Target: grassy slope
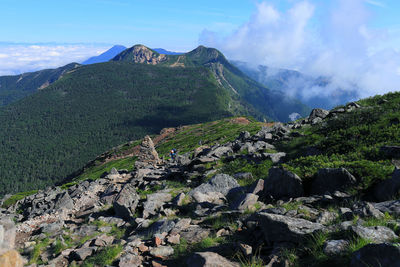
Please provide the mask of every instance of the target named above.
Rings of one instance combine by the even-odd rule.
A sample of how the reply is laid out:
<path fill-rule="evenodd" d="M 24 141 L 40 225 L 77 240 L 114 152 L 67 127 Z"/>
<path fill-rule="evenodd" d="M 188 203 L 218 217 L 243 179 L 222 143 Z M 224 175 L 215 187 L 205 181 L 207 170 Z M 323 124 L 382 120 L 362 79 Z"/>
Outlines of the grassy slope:
<path fill-rule="evenodd" d="M 158 133 L 161 128 L 218 119 L 233 115 L 229 108 L 231 100 L 226 90 L 218 86 L 212 74 L 204 68 L 167 68 L 122 62 L 109 62 L 84 66 L 71 73 L 44 90 L 23 99 L 0 110 L 2 125 L 0 132 L 0 194 L 32 189 L 51 184 L 68 175 L 102 152 L 120 143 L 139 138 L 149 133 Z M 247 112 L 242 108 L 242 114 Z"/>
<path fill-rule="evenodd" d="M 330 167 L 346 167 L 360 182 L 358 189 L 363 194 L 367 194 L 370 187 L 379 180 L 386 179 L 390 176 L 394 168 L 393 164 L 383 154 L 379 152 L 380 147 L 384 145 L 400 145 L 400 112 L 398 109 L 400 102 L 400 93 L 391 93 L 386 95 L 365 99 L 358 102 L 363 107 L 352 112 L 340 115 L 338 119 L 327 120 L 328 123 L 300 130 L 304 136 L 282 144 L 281 148 L 289 153 L 291 159 L 286 165 L 287 168 L 297 173 L 304 179 L 312 178 L 319 168 Z M 308 147 L 314 147 L 321 151 L 321 155 L 313 156 L 302 156 Z M 382 101 L 384 98 L 387 102 Z"/>

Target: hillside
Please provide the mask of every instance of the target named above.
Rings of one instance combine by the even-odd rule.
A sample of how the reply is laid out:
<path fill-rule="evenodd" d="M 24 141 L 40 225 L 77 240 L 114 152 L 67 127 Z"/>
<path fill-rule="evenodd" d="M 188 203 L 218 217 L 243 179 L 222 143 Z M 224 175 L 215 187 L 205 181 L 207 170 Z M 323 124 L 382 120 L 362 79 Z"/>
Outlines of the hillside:
<path fill-rule="evenodd" d="M 399 141 L 400 114 L 397 107 L 400 103 L 400 93 L 390 93 L 327 110 L 316 109 L 306 118 L 290 124 L 256 122 L 242 117 L 165 129 L 159 135 L 153 136 L 154 144 L 149 137 L 120 145 L 101 155 L 64 184 L 44 190 L 21 193 L 4 199 L 0 213 L 0 218 L 12 217 L 17 223 L 17 247 L 31 264 L 53 264 L 60 266 L 188 266 L 211 264 L 223 266 L 397 266 L 400 258 L 399 237 L 399 203 L 397 199 L 400 192 L 399 173 L 400 146 Z M 176 147 L 179 152 L 176 161 L 168 159 L 168 150 Z M 11 229 L 10 223 L 3 219 L 6 229 Z"/>
<path fill-rule="evenodd" d="M 80 65 L 76 63 L 72 63 L 65 66 L 55 69 L 48 69 L 35 72 L 27 73 L 22 74 L 13 76 L 0 76 L 0 106 L 4 106 L 23 98 L 47 87 L 51 84 L 59 79 L 64 75 L 71 71 Z"/>
<path fill-rule="evenodd" d="M 135 45 L 116 56 L 113 60 L 140 63 L 173 67 L 191 67 L 202 66 L 211 70 L 220 85 L 224 87 L 234 95 L 238 95 L 253 106 L 264 115 L 273 120 L 284 121 L 290 121 L 289 115 L 293 113 L 298 113 L 304 116 L 311 110 L 297 100 L 290 98 L 281 91 L 277 90 L 271 90 L 251 79 L 228 61 L 221 52 L 213 48 L 209 48 L 201 46 L 187 53 L 180 55 L 167 55 L 161 54 L 142 45 Z"/>
<path fill-rule="evenodd" d="M 296 108 L 288 99 L 273 98 L 274 94 L 262 95 L 258 84 L 252 81 L 228 63 L 223 55 L 216 50 L 200 47 L 186 54 L 183 58 L 185 66 L 176 65 L 180 56 L 161 55 L 143 46 L 138 45 L 124 51 L 110 62 L 86 65 L 75 65 L 73 70 L 64 73 L 61 78 L 44 89 L 0 109 L 2 125 L 0 132 L 0 195 L 51 185 L 69 175 L 102 152 L 122 142 L 133 140 L 148 134 L 155 134 L 165 127 L 208 121 L 236 115 L 250 115 L 259 119 L 275 118 L 278 110 L 285 110 L 285 103 L 292 108 Z M 161 64 L 136 64 L 154 62 Z M 299 108 L 307 109 L 299 103 Z"/>
<path fill-rule="evenodd" d="M 79 67 L 45 89 L 14 103 L 0 109 L 0 114 L 2 125 L 0 132 L 0 195 L 12 192 L 50 185 L 68 175 L 105 150 L 122 142 L 136 139 L 145 135 L 157 133 L 164 127 L 200 122 L 227 117 L 237 114 L 250 114 L 247 108 L 234 98 L 223 88 L 219 86 L 210 72 L 203 68 L 170 68 L 121 62 L 110 62 Z"/>

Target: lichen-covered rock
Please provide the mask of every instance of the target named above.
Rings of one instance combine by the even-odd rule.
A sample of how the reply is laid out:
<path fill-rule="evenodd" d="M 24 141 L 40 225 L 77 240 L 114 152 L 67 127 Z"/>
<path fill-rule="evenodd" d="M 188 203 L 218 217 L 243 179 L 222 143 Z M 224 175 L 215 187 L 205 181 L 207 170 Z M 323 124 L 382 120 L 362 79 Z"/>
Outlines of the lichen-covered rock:
<path fill-rule="evenodd" d="M 135 211 L 140 199 L 139 195 L 136 192 L 136 188 L 131 184 L 129 183 L 124 186 L 115 199 L 113 203 L 113 205 L 116 215 L 126 220 L 130 220 L 134 218 Z"/>
<path fill-rule="evenodd" d="M 386 227 L 382 226 L 365 227 L 361 226 L 351 226 L 350 228 L 353 233 L 362 238 L 370 240 L 374 243 L 378 243 L 389 242 L 399 237 L 390 229 Z"/>
<path fill-rule="evenodd" d="M 204 194 L 206 194 L 209 192 L 219 192 L 223 194 L 225 197 L 229 192 L 231 190 L 240 187 L 240 186 L 236 180 L 232 177 L 226 174 L 217 174 L 211 179 L 206 183 L 204 183 L 192 190 L 188 193 L 191 197 L 196 192 L 200 192 Z"/>
<path fill-rule="evenodd" d="M 256 214 L 260 226 L 264 234 L 264 236 L 267 241 L 278 242 L 288 242 L 299 243 L 303 241 L 305 237 L 316 232 L 324 229 L 323 224 L 315 223 L 302 219 L 286 216 L 261 212 Z"/>

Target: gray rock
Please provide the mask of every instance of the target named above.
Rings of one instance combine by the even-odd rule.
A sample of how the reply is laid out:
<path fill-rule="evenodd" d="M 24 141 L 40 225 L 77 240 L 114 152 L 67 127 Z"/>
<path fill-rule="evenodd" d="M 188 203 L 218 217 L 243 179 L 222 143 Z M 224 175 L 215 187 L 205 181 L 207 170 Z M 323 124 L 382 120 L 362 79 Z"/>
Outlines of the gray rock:
<path fill-rule="evenodd" d="M 349 242 L 345 240 L 329 240 L 325 242 L 323 249 L 324 253 L 330 255 L 337 255 L 344 254 L 346 251 L 349 244 Z"/>
<path fill-rule="evenodd" d="M 55 202 L 55 209 L 70 209 L 74 208 L 74 203 L 70 196 L 69 196 L 68 192 L 65 192 L 58 194 Z"/>
<path fill-rule="evenodd" d="M 271 168 L 269 171 L 269 176 L 265 179 L 264 184 L 264 193 L 265 195 L 274 197 L 276 199 L 284 198 L 297 197 L 303 196 L 304 193 L 301 179 L 295 174 L 289 171 L 284 170 L 279 168 Z"/>
<path fill-rule="evenodd" d="M 225 197 L 222 193 L 218 192 L 214 192 L 202 193 L 198 191 L 194 193 L 192 197 L 198 203 L 209 203 L 218 205 L 222 205 L 226 202 L 226 198 Z"/>
<path fill-rule="evenodd" d="M 352 226 L 350 228 L 352 232 L 360 237 L 371 240 L 374 243 L 379 243 L 388 242 L 393 240 L 397 238 L 397 235 L 390 229 L 386 227 L 382 226 L 367 227 L 359 226 Z"/>
<path fill-rule="evenodd" d="M 332 222 L 338 217 L 338 214 L 334 212 L 333 212 L 324 211 L 320 213 L 316 221 L 318 223 L 320 223 L 324 225 L 330 224 Z"/>
<path fill-rule="evenodd" d="M 399 196 L 400 190 L 400 169 L 396 169 L 393 173 L 391 178 L 382 181 L 375 186 L 373 192 L 375 198 L 380 202 L 389 200 L 394 199 Z"/>
<path fill-rule="evenodd" d="M 241 142 L 245 142 L 246 140 L 250 139 L 251 136 L 249 132 L 247 131 L 242 131 L 239 135 L 238 140 L 243 141 Z"/>
<path fill-rule="evenodd" d="M 210 230 L 206 229 L 203 228 L 197 225 L 190 225 L 190 226 L 183 230 L 178 233 L 182 236 L 180 237 L 184 239 L 190 244 L 198 243 L 199 242 L 210 235 Z"/>
<path fill-rule="evenodd" d="M 248 193 L 250 194 L 244 194 L 239 196 L 239 197 L 231 206 L 232 209 L 243 210 L 255 210 L 255 209 L 254 205 L 257 203 L 259 196 L 254 194 Z"/>
<path fill-rule="evenodd" d="M 132 253 L 126 253 L 120 257 L 118 266 L 121 267 L 138 267 L 142 266 L 142 261 L 140 256 L 136 254 Z"/>
<path fill-rule="evenodd" d="M 174 253 L 174 249 L 170 246 L 158 246 L 160 247 L 155 247 L 150 250 L 150 254 L 156 257 L 160 257 L 162 258 L 167 257 L 173 254 Z"/>
<path fill-rule="evenodd" d="M 324 225 L 317 223 L 313 223 L 309 221 L 302 219 L 294 218 L 286 216 L 267 213 L 265 212 L 260 212 L 256 214 L 259 223 L 264 234 L 264 236 L 267 241 L 280 242 L 288 242 L 299 243 L 303 241 L 305 237 L 317 231 L 324 230 Z"/>
<path fill-rule="evenodd" d="M 185 194 L 183 193 L 179 193 L 172 201 L 172 203 L 176 206 L 181 206 L 183 205 L 183 201 L 185 198 Z"/>
<path fill-rule="evenodd" d="M 99 236 L 94 240 L 92 241 L 92 245 L 95 246 L 100 247 L 104 247 L 108 246 L 112 244 L 114 240 L 114 238 L 115 237 L 111 236 L 105 234 L 103 234 Z"/>
<path fill-rule="evenodd" d="M 45 225 L 41 227 L 41 232 L 44 233 L 53 234 L 58 232 L 62 230 L 64 225 L 63 221 L 59 221 L 57 222 L 52 223 L 48 224 L 45 224 Z"/>
<path fill-rule="evenodd" d="M 351 209 L 342 207 L 340 208 L 339 209 L 339 215 L 346 220 L 351 220 L 353 217 L 353 213 Z"/>
<path fill-rule="evenodd" d="M 133 184 L 127 183 L 119 193 L 115 199 L 113 203 L 113 205 L 116 215 L 126 220 L 130 220 L 134 218 L 135 211 L 140 199 L 139 195 L 136 193 L 136 189 Z"/>
<path fill-rule="evenodd" d="M 253 183 L 249 188 L 248 193 L 257 194 L 262 193 L 264 189 L 264 180 L 260 179 L 259 180 Z"/>
<path fill-rule="evenodd" d="M 0 246 L 3 244 L 4 240 L 4 231 L 5 233 L 4 228 L 1 224 L 0 227 Z"/>
<path fill-rule="evenodd" d="M 10 218 L 6 217 L 5 218 L 1 218 L 0 223 L 0 247 L 2 246 L 8 248 L 14 248 L 16 235 L 16 228 L 14 223 Z"/>
<path fill-rule="evenodd" d="M 360 216 L 361 217 L 368 217 L 381 218 L 385 215 L 382 212 L 375 208 L 373 204 L 366 202 L 358 202 L 360 203 L 355 203 L 352 208 L 353 209 L 353 213 Z"/>
<path fill-rule="evenodd" d="M 175 222 L 171 220 L 159 220 L 161 221 L 154 222 L 147 231 L 147 234 L 156 235 L 156 234 L 169 233 L 175 226 Z"/>
<path fill-rule="evenodd" d="M 230 147 L 226 147 L 222 146 L 220 147 L 219 147 L 212 151 L 209 155 L 219 158 L 224 157 L 222 156 L 226 156 L 234 152 L 232 150 Z"/>
<path fill-rule="evenodd" d="M 69 261 L 75 260 L 82 261 L 86 259 L 86 258 L 90 256 L 94 253 L 96 249 L 93 247 L 84 247 L 80 248 L 71 252 L 69 257 L 71 260 Z"/>
<path fill-rule="evenodd" d="M 385 244 L 370 244 L 365 246 L 352 254 L 350 266 L 355 267 L 381 267 L 385 266 L 398 267 L 400 266 L 400 247 L 392 244 L 383 243 Z"/>
<path fill-rule="evenodd" d="M 356 183 L 355 177 L 348 172 L 345 168 L 326 168 L 324 169 L 320 169 L 317 174 L 311 185 L 311 194 L 324 194 L 327 192 L 331 193 L 337 190 L 346 189 L 347 187 Z"/>
<path fill-rule="evenodd" d="M 394 201 L 389 201 L 377 203 L 373 203 L 372 205 L 378 210 L 383 213 L 387 212 L 392 215 L 400 215 L 400 200 L 392 200 Z"/>
<path fill-rule="evenodd" d="M 172 197 L 171 194 L 167 193 L 153 193 L 155 194 L 151 194 L 147 195 L 147 199 L 145 203 L 144 201 L 143 208 L 143 218 L 147 218 L 151 215 L 156 215 L 159 209 L 167 202 L 171 201 Z"/>
<path fill-rule="evenodd" d="M 240 186 L 234 178 L 226 174 L 217 174 L 210 180 L 206 183 L 204 183 L 192 190 L 188 193 L 191 197 L 196 192 L 200 192 L 204 194 L 210 192 L 219 192 L 223 194 L 225 197 L 229 192 L 231 190 L 240 187 Z"/>
<path fill-rule="evenodd" d="M 318 109 L 313 109 L 310 114 L 309 116 L 309 120 L 311 121 L 317 118 L 319 118 L 323 119 L 327 117 L 329 113 L 329 111 L 322 109 L 316 108 Z"/>
<path fill-rule="evenodd" d="M 194 255 L 187 259 L 187 266 L 194 267 L 240 267 L 240 263 L 235 263 L 230 261 L 216 253 L 212 252 L 198 252 L 193 254 Z"/>
<path fill-rule="evenodd" d="M 282 161 L 286 156 L 286 153 L 282 152 L 277 152 L 279 153 L 263 153 L 263 157 L 266 159 L 270 159 L 273 163 L 278 163 Z"/>

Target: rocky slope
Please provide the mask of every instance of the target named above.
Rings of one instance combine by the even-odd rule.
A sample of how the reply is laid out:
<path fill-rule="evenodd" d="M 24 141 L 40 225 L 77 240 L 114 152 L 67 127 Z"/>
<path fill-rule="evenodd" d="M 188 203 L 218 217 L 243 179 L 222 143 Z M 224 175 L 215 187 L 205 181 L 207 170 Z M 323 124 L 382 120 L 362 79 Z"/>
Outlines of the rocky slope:
<path fill-rule="evenodd" d="M 32 266 L 324 266 L 400 266 L 399 229 L 400 202 L 395 198 L 400 189 L 400 171 L 393 166 L 385 179 L 376 181 L 364 189 L 365 181 L 359 176 L 353 163 L 346 168 L 334 165 L 318 169 L 311 178 L 299 171 L 291 150 L 287 150 L 287 142 L 302 147 L 298 143 L 314 129 L 320 129 L 354 115 L 360 118 L 362 113 L 391 104 L 383 97 L 349 105 L 329 111 L 318 109 L 312 111 L 309 117 L 295 123 L 266 125 L 257 131 L 242 131 L 235 140 L 228 142 L 208 142 L 206 136 L 187 135 L 190 129 L 205 127 L 183 128 L 168 136 L 163 130 L 164 146 L 181 145 L 182 149 L 176 161 L 162 159 L 166 152 L 161 141 L 157 144 L 158 154 L 150 137 L 146 137 L 138 149 L 123 155 L 136 167 L 132 170 L 112 169 L 98 179 L 76 180 L 62 186 L 41 190 L 14 203 L 8 198 L 4 201 L 0 218 L 12 217 L 16 223 L 16 247 Z M 396 165 L 400 155 L 398 146 L 381 146 L 381 153 Z M 320 149 L 315 140 L 313 149 L 302 149 L 301 159 L 308 158 L 318 162 L 318 157 L 305 155 Z M 179 132 L 199 142 L 195 145 L 184 148 L 183 138 L 178 143 Z M 11 234 L 10 227 L 1 222 L 6 233 Z M 370 121 L 370 136 L 374 132 Z M 0 233 L 0 243 L 5 240 Z M 342 130 L 347 130 L 346 125 L 342 124 Z"/>

